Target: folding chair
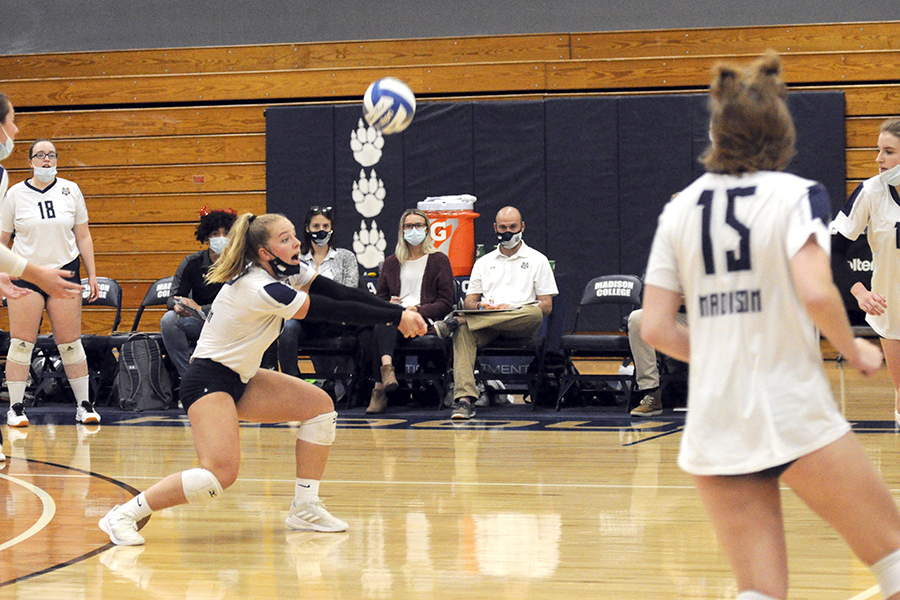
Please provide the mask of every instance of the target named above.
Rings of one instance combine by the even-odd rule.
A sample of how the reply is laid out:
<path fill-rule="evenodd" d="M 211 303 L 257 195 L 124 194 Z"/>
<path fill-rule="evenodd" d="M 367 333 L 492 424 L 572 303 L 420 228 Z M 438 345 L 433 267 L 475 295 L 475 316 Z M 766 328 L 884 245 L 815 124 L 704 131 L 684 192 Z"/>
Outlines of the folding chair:
<path fill-rule="evenodd" d="M 116 335 L 121 320 L 122 300 L 122 289 L 116 280 L 98 276 L 99 298 L 89 304 L 90 290 L 87 277 L 82 279 L 82 310 L 100 310 L 115 309 L 110 334 L 106 335 L 81 335 L 81 341 L 88 359 L 88 366 L 92 397 L 92 401 L 101 396 L 100 389 L 105 384 L 104 375 L 109 369 L 110 359 L 114 360 L 112 350 L 124 341 L 125 335 Z M 59 353 L 53 336 L 49 334 L 38 335 L 35 345 L 37 356 L 32 362 L 33 368 L 36 364 L 41 370 L 34 369 L 34 390 L 35 402 L 49 394 L 52 389 L 67 380 L 64 370 L 59 359 Z"/>
<path fill-rule="evenodd" d="M 574 367 L 573 360 L 605 358 L 633 359 L 627 335 L 623 334 L 599 334 L 579 333 L 578 326 L 583 311 L 596 310 L 616 310 L 618 316 L 622 317 L 621 310 L 626 315 L 641 305 L 642 281 L 636 275 L 605 275 L 592 279 L 586 286 L 577 310 L 574 323 L 570 333 L 560 338 L 560 346 L 569 367 L 560 379 L 560 387 L 555 408 L 560 409 L 564 396 L 576 382 L 618 382 L 622 387 L 626 397 L 626 407 L 636 386 L 636 381 L 634 375 L 579 373 Z"/>
<path fill-rule="evenodd" d="M 172 288 L 174 278 L 171 276 L 160 278 L 151 284 L 142 301 L 138 309 L 130 331 L 137 332 L 145 308 L 152 306 L 161 306 L 166 305 L 168 300 L 172 295 L 174 291 Z M 154 336 L 158 335 L 161 340 L 161 334 L 155 333 Z"/>
<path fill-rule="evenodd" d="M 555 306 L 550 315 L 544 317 L 541 327 L 533 337 L 520 339 L 499 337 L 484 346 L 477 348 L 475 379 L 485 384 L 485 393 L 489 396 L 499 393 L 522 392 L 531 398 L 532 410 L 536 409 L 542 395 L 546 381 L 546 360 L 550 336 L 557 311 Z M 495 361 L 525 359 L 527 363 L 512 367 L 506 373 L 501 369 L 492 370 L 485 367 L 488 361 Z M 497 391 L 485 383 L 489 381 L 499 381 L 508 387 Z"/>

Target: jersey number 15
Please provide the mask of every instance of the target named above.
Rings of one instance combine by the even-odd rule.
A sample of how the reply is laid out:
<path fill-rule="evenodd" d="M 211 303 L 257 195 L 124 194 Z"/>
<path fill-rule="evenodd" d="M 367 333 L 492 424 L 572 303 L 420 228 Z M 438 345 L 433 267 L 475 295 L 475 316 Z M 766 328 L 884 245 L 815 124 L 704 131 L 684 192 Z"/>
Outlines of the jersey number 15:
<path fill-rule="evenodd" d="M 727 190 L 727 204 L 725 218 L 725 223 L 739 235 L 740 240 L 737 250 L 729 250 L 725 252 L 727 272 L 747 271 L 751 269 L 750 244 L 750 229 L 735 217 L 735 203 L 737 198 L 755 195 L 755 186 L 746 188 L 735 188 Z M 706 275 L 715 275 L 715 265 L 711 232 L 713 194 L 713 190 L 706 190 L 701 193 L 698 203 L 702 208 L 702 229 L 701 233 L 703 257 Z"/>

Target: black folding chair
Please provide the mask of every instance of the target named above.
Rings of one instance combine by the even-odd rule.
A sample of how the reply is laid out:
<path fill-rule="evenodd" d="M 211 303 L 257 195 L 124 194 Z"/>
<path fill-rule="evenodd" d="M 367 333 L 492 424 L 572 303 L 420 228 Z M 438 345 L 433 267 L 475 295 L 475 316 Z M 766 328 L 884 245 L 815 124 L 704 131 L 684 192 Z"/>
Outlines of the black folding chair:
<path fill-rule="evenodd" d="M 564 396 L 576 382 L 618 382 L 626 396 L 626 407 L 637 384 L 634 375 L 587 373 L 578 373 L 572 360 L 606 358 L 633 359 L 628 337 L 624 334 L 600 334 L 579 332 L 578 325 L 584 311 L 597 310 L 614 310 L 621 319 L 623 309 L 625 316 L 641 305 L 642 283 L 641 279 L 632 275 L 608 275 L 592 279 L 585 287 L 575 318 L 571 332 L 560 337 L 560 347 L 565 356 L 568 367 L 560 379 L 560 387 L 555 408 L 560 409 Z"/>
<path fill-rule="evenodd" d="M 100 390 L 105 384 L 105 375 L 109 370 L 110 360 L 115 361 L 111 351 L 124 341 L 125 336 L 117 333 L 121 321 L 122 299 L 122 289 L 116 280 L 98 276 L 99 298 L 89 304 L 90 290 L 87 277 L 82 279 L 82 311 L 112 312 L 113 316 L 110 334 L 87 334 L 80 337 L 87 357 L 92 399 L 101 397 Z M 43 334 L 38 336 L 35 345 L 35 356 L 32 362 L 35 402 L 49 395 L 54 388 L 58 388 L 67 380 L 53 335 Z"/>

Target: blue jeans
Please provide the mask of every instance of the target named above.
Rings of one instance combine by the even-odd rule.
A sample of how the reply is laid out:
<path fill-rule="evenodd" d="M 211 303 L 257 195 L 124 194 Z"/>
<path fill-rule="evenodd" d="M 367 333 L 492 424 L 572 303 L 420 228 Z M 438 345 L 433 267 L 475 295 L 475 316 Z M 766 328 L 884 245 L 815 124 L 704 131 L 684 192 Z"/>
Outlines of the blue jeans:
<path fill-rule="evenodd" d="M 187 369 L 191 353 L 191 346 L 199 339 L 204 321 L 193 317 L 183 317 L 178 315 L 173 311 L 169 311 L 161 318 L 161 330 L 163 341 L 169 356 L 175 366 L 179 376 L 182 377 Z"/>

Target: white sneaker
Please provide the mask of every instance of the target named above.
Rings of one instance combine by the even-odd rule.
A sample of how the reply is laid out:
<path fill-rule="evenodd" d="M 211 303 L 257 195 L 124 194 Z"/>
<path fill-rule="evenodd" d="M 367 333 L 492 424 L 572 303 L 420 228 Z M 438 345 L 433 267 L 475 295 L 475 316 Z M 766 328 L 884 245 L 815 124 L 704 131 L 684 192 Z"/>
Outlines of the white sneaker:
<path fill-rule="evenodd" d="M 29 425 L 29 421 L 24 411 L 24 403 L 18 403 L 9 407 L 7 415 L 7 423 L 8 427 L 26 427 Z"/>
<path fill-rule="evenodd" d="M 98 424 L 100 421 L 100 416 L 94 409 L 91 403 L 87 401 L 83 401 L 76 409 L 76 421 L 85 424 Z"/>
<path fill-rule="evenodd" d="M 348 529 L 348 524 L 332 516 L 326 509 L 320 498 L 298 505 L 292 502 L 286 523 L 292 530 L 307 530 L 323 532 L 342 532 Z"/>
<path fill-rule="evenodd" d="M 143 545 L 145 541 L 143 537 L 137 532 L 137 524 L 135 520 L 119 511 L 120 506 L 116 505 L 113 509 L 108 512 L 98 523 L 99 527 L 109 536 L 111 541 L 116 545 L 129 546 Z"/>

